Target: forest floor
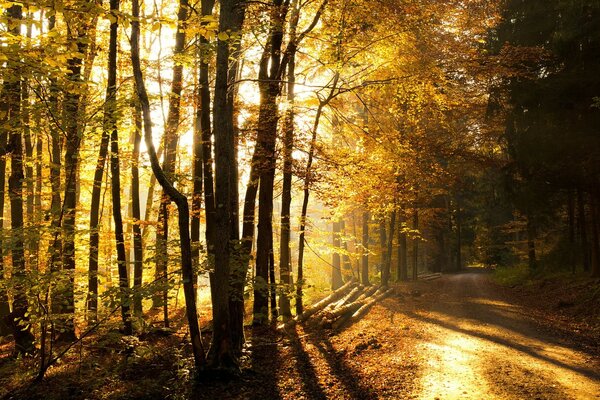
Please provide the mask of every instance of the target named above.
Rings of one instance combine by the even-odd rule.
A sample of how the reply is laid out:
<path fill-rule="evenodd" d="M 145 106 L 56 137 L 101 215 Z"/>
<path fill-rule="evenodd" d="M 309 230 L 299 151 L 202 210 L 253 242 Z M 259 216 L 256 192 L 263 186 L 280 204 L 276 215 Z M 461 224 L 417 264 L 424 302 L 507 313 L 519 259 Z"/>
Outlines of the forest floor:
<path fill-rule="evenodd" d="M 2 375 L 6 362 L 0 368 L 0 387 L 7 399 L 264 399 L 528 399 L 600 399 L 600 301 L 597 290 L 581 298 L 573 293 L 584 293 L 595 281 L 577 282 L 570 286 L 552 280 L 527 286 L 505 287 L 494 283 L 489 273 L 481 269 L 472 269 L 462 273 L 446 275 L 434 281 L 398 284 L 394 295 L 375 305 L 363 319 L 341 331 L 335 332 L 307 325 L 284 332 L 272 330 L 250 332 L 248 353 L 243 360 L 242 376 L 227 381 L 207 379 L 193 386 L 188 384 L 189 350 L 180 336 L 146 338 L 136 345 L 133 356 L 125 351 L 107 352 L 97 343 L 51 371 L 43 383 L 33 386 Z M 540 296 L 539 284 L 544 286 L 545 297 Z"/>

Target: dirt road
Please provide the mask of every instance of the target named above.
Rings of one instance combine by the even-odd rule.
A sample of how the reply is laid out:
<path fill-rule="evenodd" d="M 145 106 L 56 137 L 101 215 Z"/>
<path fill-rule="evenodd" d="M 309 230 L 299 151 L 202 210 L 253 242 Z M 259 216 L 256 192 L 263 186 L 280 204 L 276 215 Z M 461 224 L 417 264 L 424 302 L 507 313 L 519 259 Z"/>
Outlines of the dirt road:
<path fill-rule="evenodd" d="M 511 291 L 501 289 L 492 283 L 488 274 L 474 271 L 445 276 L 435 281 L 400 284 L 395 295 L 374 306 L 364 318 L 341 332 L 332 332 L 310 327 L 298 327 L 284 336 L 255 342 L 243 383 L 202 387 L 196 398 L 218 398 L 225 391 L 230 399 L 370 399 L 546 399 L 550 400 L 583 399 L 600 399 L 600 364 L 591 354 L 598 354 L 598 348 L 587 353 L 579 347 L 577 333 L 543 326 L 531 316 L 531 308 L 511 300 Z"/>
<path fill-rule="evenodd" d="M 427 361 L 422 371 L 418 398 L 427 399 L 494 399 L 593 399 L 600 398 L 600 373 L 597 362 L 590 356 L 575 349 L 577 344 L 557 333 L 544 331 L 528 316 L 527 309 L 514 304 L 494 291 L 495 287 L 488 282 L 486 275 L 479 273 L 465 273 L 443 277 L 435 286 L 438 292 L 433 301 L 408 314 L 409 318 L 422 322 L 430 335 L 417 346 Z"/>

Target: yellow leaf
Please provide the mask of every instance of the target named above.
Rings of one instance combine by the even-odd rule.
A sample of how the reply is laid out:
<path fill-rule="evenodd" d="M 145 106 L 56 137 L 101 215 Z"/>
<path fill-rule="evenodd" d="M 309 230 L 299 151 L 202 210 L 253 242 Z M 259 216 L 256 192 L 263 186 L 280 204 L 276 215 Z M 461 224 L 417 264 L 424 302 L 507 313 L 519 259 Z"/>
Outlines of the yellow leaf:
<path fill-rule="evenodd" d="M 218 35 L 218 39 L 221 41 L 225 41 L 229 39 L 229 35 L 225 32 L 220 32 Z"/>

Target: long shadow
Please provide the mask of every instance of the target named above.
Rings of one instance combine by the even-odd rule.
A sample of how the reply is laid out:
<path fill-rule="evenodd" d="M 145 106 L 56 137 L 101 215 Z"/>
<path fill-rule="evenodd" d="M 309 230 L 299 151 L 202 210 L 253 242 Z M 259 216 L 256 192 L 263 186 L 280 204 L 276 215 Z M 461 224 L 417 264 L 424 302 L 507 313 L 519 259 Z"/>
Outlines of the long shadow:
<path fill-rule="evenodd" d="M 600 380 L 600 373 L 596 371 L 589 369 L 570 365 L 541 354 L 533 350 L 528 346 L 513 342 L 509 340 L 499 337 L 469 329 L 462 328 L 454 324 L 434 318 L 428 317 L 411 312 L 406 312 L 405 315 L 416 320 L 431 324 L 437 325 L 450 330 L 485 340 L 514 349 L 538 359 L 550 363 L 559 367 L 573 371 L 592 379 Z"/>
<path fill-rule="evenodd" d="M 280 339 L 275 331 L 270 328 L 252 328 L 250 341 L 251 345 L 251 353 L 250 357 L 251 363 L 251 369 L 243 371 L 244 375 L 243 378 L 247 379 L 258 385 L 253 387 L 253 395 L 259 398 L 278 400 L 282 398 L 277 384 L 278 380 L 277 374 L 282 366 L 280 352 L 278 345 Z"/>
<path fill-rule="evenodd" d="M 352 367 L 348 366 L 343 357 L 339 355 L 329 339 L 320 334 L 310 337 L 309 342 L 317 348 L 328 364 L 332 372 L 344 386 L 347 391 L 351 396 L 352 399 L 366 399 L 370 400 L 379 398 L 377 393 L 371 389 L 362 385 L 359 378 L 357 380 L 357 373 Z"/>
<path fill-rule="evenodd" d="M 297 328 L 295 327 L 290 331 L 288 331 L 293 357 L 296 361 L 296 368 L 299 372 L 302 378 L 301 383 L 308 398 L 318 400 L 329 398 L 321 386 L 315 369 L 310 357 L 306 351 L 298 335 Z"/>
<path fill-rule="evenodd" d="M 531 319 L 529 315 L 517 305 L 512 304 L 506 299 L 495 293 L 470 293 L 466 287 L 465 292 L 455 293 L 459 288 L 457 283 L 442 278 L 442 280 L 430 282 L 437 287 L 436 297 L 421 304 L 419 308 L 428 311 L 436 312 L 454 318 L 476 322 L 498 327 L 498 328 L 515 332 L 524 336 L 531 336 L 527 327 L 534 326 L 548 333 L 537 339 L 546 343 L 565 347 L 586 352 L 590 348 L 598 348 L 598 343 L 590 343 L 589 339 L 584 336 L 557 326 L 548 326 Z M 480 268 L 471 268 L 467 271 L 458 272 L 451 275 L 488 274 L 490 271 Z M 504 302 L 506 306 L 502 305 L 482 304 L 477 301 L 482 299 L 487 300 Z M 391 311 L 398 311 L 391 308 L 385 302 L 381 303 Z M 455 302 L 459 307 L 450 307 Z M 442 298 L 445 293 L 450 298 Z M 470 281 L 467 285 L 474 285 Z"/>

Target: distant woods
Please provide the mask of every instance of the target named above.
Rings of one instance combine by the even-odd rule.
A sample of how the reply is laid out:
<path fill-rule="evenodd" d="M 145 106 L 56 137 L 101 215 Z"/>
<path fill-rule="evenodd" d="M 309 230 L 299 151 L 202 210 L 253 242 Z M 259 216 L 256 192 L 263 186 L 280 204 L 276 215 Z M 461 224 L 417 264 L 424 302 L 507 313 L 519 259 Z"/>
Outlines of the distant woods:
<path fill-rule="evenodd" d="M 500 266 L 525 265 L 532 272 L 563 270 L 600 277 L 600 5 L 584 1 L 420 1 L 276 0 L 261 2 L 214 0 L 145 3 L 114 0 L 107 2 L 5 2 L 0 5 L 0 271 L 0 334 L 13 336 L 15 353 L 38 356 L 40 375 L 79 339 L 102 324 L 118 322 L 123 334 L 140 334 L 151 322 L 170 329 L 175 310 L 183 305 L 196 368 L 237 373 L 245 341 L 245 323 L 263 327 L 302 314 L 326 287 L 335 291 L 352 280 L 367 285 L 387 286 L 430 272 L 453 272 L 470 265 Z M 211 318 L 211 343 L 203 343 L 199 315 Z"/>

